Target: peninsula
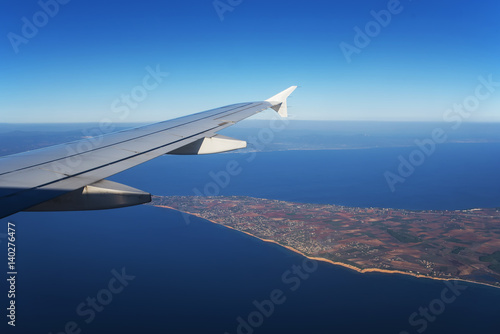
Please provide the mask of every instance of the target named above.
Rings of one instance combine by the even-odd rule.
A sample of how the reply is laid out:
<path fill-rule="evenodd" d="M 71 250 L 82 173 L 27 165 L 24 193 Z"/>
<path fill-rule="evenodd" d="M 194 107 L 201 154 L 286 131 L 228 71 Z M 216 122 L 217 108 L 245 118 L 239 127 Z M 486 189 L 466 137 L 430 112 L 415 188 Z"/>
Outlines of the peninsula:
<path fill-rule="evenodd" d="M 447 211 L 416 211 L 380 208 L 358 208 L 333 205 L 294 203 L 283 201 L 236 196 L 224 197 L 213 197 L 177 196 L 159 197 L 155 196 L 151 205 L 169 208 L 188 213 L 251 235 L 263 240 L 274 242 L 310 257 L 338 264 L 363 272 L 375 271 L 386 272 L 395 272 L 437 279 L 458 279 L 500 287 L 500 209 L 478 209 Z"/>

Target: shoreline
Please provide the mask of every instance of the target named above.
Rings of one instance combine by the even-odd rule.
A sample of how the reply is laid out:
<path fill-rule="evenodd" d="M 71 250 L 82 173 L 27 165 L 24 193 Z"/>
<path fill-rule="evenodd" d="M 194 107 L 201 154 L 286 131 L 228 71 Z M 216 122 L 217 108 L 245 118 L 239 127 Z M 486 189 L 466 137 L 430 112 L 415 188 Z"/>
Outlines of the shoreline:
<path fill-rule="evenodd" d="M 247 235 L 262 241 L 275 244 L 279 246 L 287 249 L 300 255 L 312 260 L 320 261 L 350 269 L 362 274 L 369 273 L 374 273 L 397 274 L 411 276 L 417 278 L 421 278 L 442 281 L 458 281 L 486 286 L 499 289 L 500 287 L 496 285 L 459 278 L 444 278 L 412 273 L 399 270 L 391 270 L 375 268 L 366 268 L 362 269 L 345 263 L 333 261 L 325 258 L 315 257 L 307 255 L 296 249 L 289 246 L 283 245 L 274 240 L 261 238 L 247 232 L 238 230 L 232 227 L 203 217 L 197 214 L 178 210 L 169 206 L 163 205 L 151 205 L 155 207 L 165 208 L 197 217 L 215 224 Z"/>

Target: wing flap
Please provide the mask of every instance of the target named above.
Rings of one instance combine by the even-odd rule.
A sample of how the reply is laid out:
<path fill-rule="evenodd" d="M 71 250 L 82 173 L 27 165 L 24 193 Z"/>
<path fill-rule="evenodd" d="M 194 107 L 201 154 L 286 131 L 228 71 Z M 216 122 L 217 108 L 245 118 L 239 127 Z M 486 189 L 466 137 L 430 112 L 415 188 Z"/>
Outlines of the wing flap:
<path fill-rule="evenodd" d="M 216 135 L 211 137 L 205 137 L 168 153 L 172 155 L 198 155 L 218 153 L 226 152 L 243 148 L 247 146 L 247 142 L 219 135 Z"/>

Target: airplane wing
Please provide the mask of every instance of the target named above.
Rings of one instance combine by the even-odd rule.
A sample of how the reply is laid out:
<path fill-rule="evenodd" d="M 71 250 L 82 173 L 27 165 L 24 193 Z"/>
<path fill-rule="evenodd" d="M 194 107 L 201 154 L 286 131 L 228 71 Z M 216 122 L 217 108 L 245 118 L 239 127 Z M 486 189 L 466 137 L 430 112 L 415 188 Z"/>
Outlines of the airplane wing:
<path fill-rule="evenodd" d="M 265 101 L 234 104 L 167 121 L 54 146 L 0 158 L 0 218 L 6 217 L 20 211 L 73 211 L 118 208 L 151 202 L 151 194 L 127 186 L 106 180 L 110 176 L 165 154 L 206 154 L 223 152 L 246 147 L 246 142 L 218 135 L 217 132 L 266 109 L 271 108 L 278 112 L 283 118 L 287 116 L 287 98 L 297 87 L 293 86 Z"/>

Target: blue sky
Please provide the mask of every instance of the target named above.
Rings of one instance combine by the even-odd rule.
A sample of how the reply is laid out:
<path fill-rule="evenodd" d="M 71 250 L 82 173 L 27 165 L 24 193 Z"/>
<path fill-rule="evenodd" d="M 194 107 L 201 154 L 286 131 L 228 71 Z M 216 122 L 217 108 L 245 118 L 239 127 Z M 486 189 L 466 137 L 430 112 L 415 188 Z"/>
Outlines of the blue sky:
<path fill-rule="evenodd" d="M 303 1 L 221 0 L 217 11 L 213 0 L 193 1 L 103 1 L 59 0 L 55 14 L 55 0 L 2 1 L 0 5 L 0 80 L 1 122 L 98 122 L 105 118 L 122 122 L 147 122 L 163 120 L 232 103 L 265 99 L 292 85 L 300 85 L 290 101 L 290 113 L 297 119 L 333 120 L 441 121 L 447 109 L 473 95 L 480 82 L 478 77 L 500 81 L 500 26 L 498 1 L 432 1 L 428 0 L 374 1 Z M 500 87 L 496 87 L 466 119 L 470 121 L 500 121 Z M 347 59 L 339 46 L 344 43 L 355 47 L 355 26 L 365 33 L 367 23 L 372 29 L 368 41 Z M 147 68 L 169 73 L 159 83 L 146 78 L 148 89 L 144 88 L 144 79 L 149 73 Z M 371 12 L 386 13 L 390 8 L 390 19 L 377 24 Z M 123 113 L 123 96 L 133 92 L 136 97 Z M 34 24 L 36 33 L 24 26 Z M 271 110 L 259 118 L 270 118 Z"/>

